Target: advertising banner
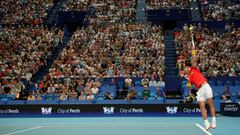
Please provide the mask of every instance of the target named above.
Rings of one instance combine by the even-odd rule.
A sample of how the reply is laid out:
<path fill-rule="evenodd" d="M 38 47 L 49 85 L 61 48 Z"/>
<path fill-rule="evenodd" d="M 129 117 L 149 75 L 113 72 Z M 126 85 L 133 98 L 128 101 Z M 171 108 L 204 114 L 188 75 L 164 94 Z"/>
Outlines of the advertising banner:
<path fill-rule="evenodd" d="M 97 104 L 85 105 L 81 104 L 61 105 L 28 105 L 24 104 L 26 105 L 0 105 L 0 117 L 4 117 L 9 116 L 7 117 L 22 116 L 30 117 L 33 116 L 61 116 L 97 116 L 195 116 L 200 116 L 200 112 L 201 112 L 198 106 L 198 104 L 138 104 L 122 104 L 124 105 L 118 104 Z"/>
<path fill-rule="evenodd" d="M 221 103 L 220 106 L 220 112 L 222 115 L 231 116 L 240 116 L 240 107 L 239 103 Z"/>

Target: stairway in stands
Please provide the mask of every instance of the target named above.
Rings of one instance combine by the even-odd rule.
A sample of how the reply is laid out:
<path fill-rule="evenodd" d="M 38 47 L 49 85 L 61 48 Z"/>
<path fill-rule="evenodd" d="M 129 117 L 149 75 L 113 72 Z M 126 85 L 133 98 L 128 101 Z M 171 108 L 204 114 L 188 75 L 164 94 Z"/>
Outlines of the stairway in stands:
<path fill-rule="evenodd" d="M 164 38 L 165 46 L 165 67 L 166 65 L 165 70 L 165 76 L 176 76 L 178 75 L 178 71 L 176 67 L 177 56 L 176 55 L 176 48 L 174 39 L 173 30 L 167 30 L 166 29 Z"/>
<path fill-rule="evenodd" d="M 41 80 L 42 80 L 44 76 L 48 74 L 49 69 L 52 65 L 55 60 L 56 60 L 58 56 L 66 46 L 68 42 L 71 38 L 71 36 L 66 36 L 63 38 L 63 42 L 61 43 L 59 43 L 58 47 L 54 48 L 52 52 L 52 54 L 48 60 L 47 58 L 47 64 L 42 67 L 33 75 L 32 82 L 34 85 L 34 83 L 38 83 L 40 79 Z M 29 87 L 31 87 L 35 86 L 33 85 L 32 86 Z"/>
<path fill-rule="evenodd" d="M 201 15 L 199 5 L 198 0 L 189 0 L 189 4 L 190 8 L 192 21 L 201 21 Z"/>
<path fill-rule="evenodd" d="M 44 24 L 49 25 L 51 26 L 55 24 L 56 17 L 64 1 L 65 0 L 54 0 L 54 5 L 47 17 L 47 18 Z"/>
<path fill-rule="evenodd" d="M 145 0 L 137 0 L 137 6 L 136 11 L 135 22 L 139 23 L 143 23 L 146 22 L 147 18 L 146 20 L 146 11 L 145 13 L 146 7 Z"/>

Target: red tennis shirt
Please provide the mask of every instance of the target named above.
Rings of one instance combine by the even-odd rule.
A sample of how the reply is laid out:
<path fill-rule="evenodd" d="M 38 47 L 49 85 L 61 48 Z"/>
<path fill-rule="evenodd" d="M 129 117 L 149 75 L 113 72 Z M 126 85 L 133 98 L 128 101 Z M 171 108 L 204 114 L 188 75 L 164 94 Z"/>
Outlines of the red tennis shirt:
<path fill-rule="evenodd" d="M 190 83 L 193 84 L 198 88 L 200 88 L 203 83 L 207 82 L 207 80 L 202 74 L 199 70 L 199 69 L 194 67 L 190 67 L 190 71 L 188 76 L 189 78 Z"/>

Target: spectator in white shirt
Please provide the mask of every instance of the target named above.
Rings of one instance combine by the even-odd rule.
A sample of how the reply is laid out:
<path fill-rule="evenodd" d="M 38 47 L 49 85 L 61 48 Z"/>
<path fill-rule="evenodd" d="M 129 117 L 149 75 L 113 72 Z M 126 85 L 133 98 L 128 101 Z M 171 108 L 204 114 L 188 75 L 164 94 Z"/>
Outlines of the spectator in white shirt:
<path fill-rule="evenodd" d="M 128 87 L 132 85 L 132 78 L 131 80 L 130 75 L 128 75 L 128 76 L 125 80 L 125 87 Z"/>
<path fill-rule="evenodd" d="M 157 82 L 157 86 L 161 87 L 165 87 L 165 82 L 164 82 L 162 77 L 159 77 L 159 81 Z"/>
<path fill-rule="evenodd" d="M 98 94 L 99 90 L 97 87 L 98 86 L 94 83 L 93 89 L 92 87 L 91 90 L 92 94 L 96 94 L 94 95 Z"/>
<path fill-rule="evenodd" d="M 50 87 L 48 87 L 47 93 L 49 94 L 53 94 L 55 92 L 55 88 L 52 83 L 51 85 L 50 83 Z"/>
<path fill-rule="evenodd" d="M 92 95 L 92 92 L 89 92 L 86 99 L 89 100 L 93 100 L 94 99 L 94 95 Z"/>
<path fill-rule="evenodd" d="M 155 86 L 157 86 L 157 83 L 155 79 L 153 78 L 155 77 L 151 77 L 151 79 L 149 83 L 149 85 L 150 87 Z"/>

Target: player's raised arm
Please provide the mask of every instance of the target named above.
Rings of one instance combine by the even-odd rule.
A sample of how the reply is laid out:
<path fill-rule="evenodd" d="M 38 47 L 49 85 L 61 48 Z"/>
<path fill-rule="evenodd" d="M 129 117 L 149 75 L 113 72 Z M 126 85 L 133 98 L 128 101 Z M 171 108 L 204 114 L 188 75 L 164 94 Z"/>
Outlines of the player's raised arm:
<path fill-rule="evenodd" d="M 193 54 L 191 59 L 192 67 L 197 68 L 197 57 L 194 55 Z"/>
<path fill-rule="evenodd" d="M 192 44 L 191 49 L 192 58 L 191 59 L 192 67 L 197 68 L 197 61 L 196 58 L 197 60 L 196 55 L 195 44 L 193 36 L 194 35 L 193 31 L 193 27 L 191 25 L 189 29 L 189 30 L 191 34 L 191 40 Z"/>

